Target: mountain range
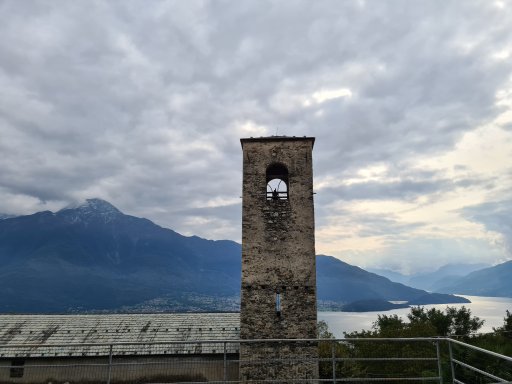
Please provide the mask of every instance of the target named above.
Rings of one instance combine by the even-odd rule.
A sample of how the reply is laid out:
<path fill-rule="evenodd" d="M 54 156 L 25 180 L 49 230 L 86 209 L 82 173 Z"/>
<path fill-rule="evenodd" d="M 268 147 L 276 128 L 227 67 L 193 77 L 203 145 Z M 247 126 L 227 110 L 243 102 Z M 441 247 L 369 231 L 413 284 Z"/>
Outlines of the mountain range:
<path fill-rule="evenodd" d="M 241 268 L 241 245 L 230 240 L 212 241 L 193 236 L 188 237 L 157 225 L 149 220 L 124 214 L 107 201 L 89 198 L 85 203 L 55 212 L 45 211 L 30 215 L 4 218 L 0 221 L 0 292 L 0 312 L 25 313 L 89 312 L 94 311 L 191 311 L 238 310 Z M 336 309 L 353 302 L 364 303 L 381 304 L 390 301 L 406 301 L 410 304 L 444 303 L 465 302 L 464 298 L 443 294 L 430 294 L 422 290 L 409 287 L 328 256 L 317 256 L 317 287 L 320 306 Z"/>
<path fill-rule="evenodd" d="M 512 261 L 508 261 L 501 264 L 472 272 L 465 276 L 445 282 L 445 284 L 435 289 L 440 292 L 444 292 L 463 293 L 468 295 L 483 296 L 512 297 L 512 284 L 509 282 L 512 275 Z"/>
<path fill-rule="evenodd" d="M 405 275 L 397 272 L 384 269 L 380 269 L 370 268 L 369 271 L 379 274 L 397 282 L 417 288 L 435 292 L 440 291 L 454 281 L 465 276 L 474 271 L 485 268 L 490 267 L 490 265 L 482 263 L 451 263 L 442 266 L 431 272 L 422 272 L 409 275 Z"/>

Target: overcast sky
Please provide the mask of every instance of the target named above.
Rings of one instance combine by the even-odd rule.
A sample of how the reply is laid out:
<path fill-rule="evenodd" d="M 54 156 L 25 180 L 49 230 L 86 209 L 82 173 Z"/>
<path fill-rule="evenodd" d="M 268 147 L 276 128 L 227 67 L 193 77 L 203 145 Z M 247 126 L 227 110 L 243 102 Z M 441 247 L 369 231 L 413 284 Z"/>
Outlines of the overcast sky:
<path fill-rule="evenodd" d="M 316 235 L 316 252 L 335 256 L 347 262 L 364 267 L 385 267 L 407 273 L 438 268 L 442 264 L 460 262 L 499 263 L 512 257 L 512 2 L 484 0 L 267 1 L 263 0 L 191 1 L 0 0 L 0 213 L 27 214 L 43 210 L 55 210 L 89 197 L 105 198 L 125 213 L 147 218 L 186 235 L 241 241 L 241 137 L 279 135 L 316 136 L 314 152 Z"/>

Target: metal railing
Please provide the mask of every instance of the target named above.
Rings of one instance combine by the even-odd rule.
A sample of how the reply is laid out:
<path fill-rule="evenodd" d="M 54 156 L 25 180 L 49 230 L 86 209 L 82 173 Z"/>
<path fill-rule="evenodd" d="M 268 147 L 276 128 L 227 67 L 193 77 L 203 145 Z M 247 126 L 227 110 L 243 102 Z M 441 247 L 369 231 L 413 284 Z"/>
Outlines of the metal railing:
<path fill-rule="evenodd" d="M 386 382 L 391 383 L 414 382 L 455 383 L 459 384 L 500 382 L 512 382 L 512 358 L 449 338 L 358 338 L 354 339 L 250 340 L 198 340 L 178 342 L 138 343 L 118 343 L 114 344 L 92 343 L 58 345 L 40 344 L 0 345 L 0 383 L 82 383 L 203 382 L 207 381 L 223 383 L 238 382 L 316 382 L 335 383 L 358 382 Z"/>
<path fill-rule="evenodd" d="M 395 382 L 443 382 L 441 350 L 440 343 L 444 340 L 437 338 L 345 338 L 331 343 L 331 354 L 332 382 L 372 382 L 376 381 Z"/>
<path fill-rule="evenodd" d="M 453 383 L 462 384 L 477 382 L 482 383 L 512 383 L 512 357 L 507 356 L 449 338 L 447 338 L 449 353 L 449 358 L 451 374 Z"/>

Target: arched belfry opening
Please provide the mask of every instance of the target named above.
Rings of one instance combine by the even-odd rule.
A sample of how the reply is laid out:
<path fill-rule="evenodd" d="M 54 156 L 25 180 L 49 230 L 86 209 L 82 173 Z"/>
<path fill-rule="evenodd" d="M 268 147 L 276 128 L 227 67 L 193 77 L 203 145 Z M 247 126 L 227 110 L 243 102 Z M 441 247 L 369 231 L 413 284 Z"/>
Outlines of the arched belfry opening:
<path fill-rule="evenodd" d="M 286 166 L 280 163 L 272 163 L 267 167 L 266 174 L 266 179 L 267 187 L 266 196 L 267 200 L 271 201 L 282 200 L 288 200 L 289 196 L 289 189 L 288 170 Z"/>

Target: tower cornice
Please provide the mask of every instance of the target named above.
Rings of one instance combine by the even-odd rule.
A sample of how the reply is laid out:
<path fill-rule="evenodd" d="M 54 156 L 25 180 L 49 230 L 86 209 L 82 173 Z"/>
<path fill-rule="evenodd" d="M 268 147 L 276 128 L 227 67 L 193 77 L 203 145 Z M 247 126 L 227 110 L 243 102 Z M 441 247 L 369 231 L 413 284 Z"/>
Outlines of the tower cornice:
<path fill-rule="evenodd" d="M 256 142 L 269 142 L 276 141 L 274 142 L 293 141 L 311 141 L 313 146 L 315 141 L 315 137 L 310 137 L 304 136 L 300 137 L 292 136 L 268 136 L 264 137 L 258 137 L 242 138 L 240 139 L 242 147 L 242 149 L 245 143 Z"/>

